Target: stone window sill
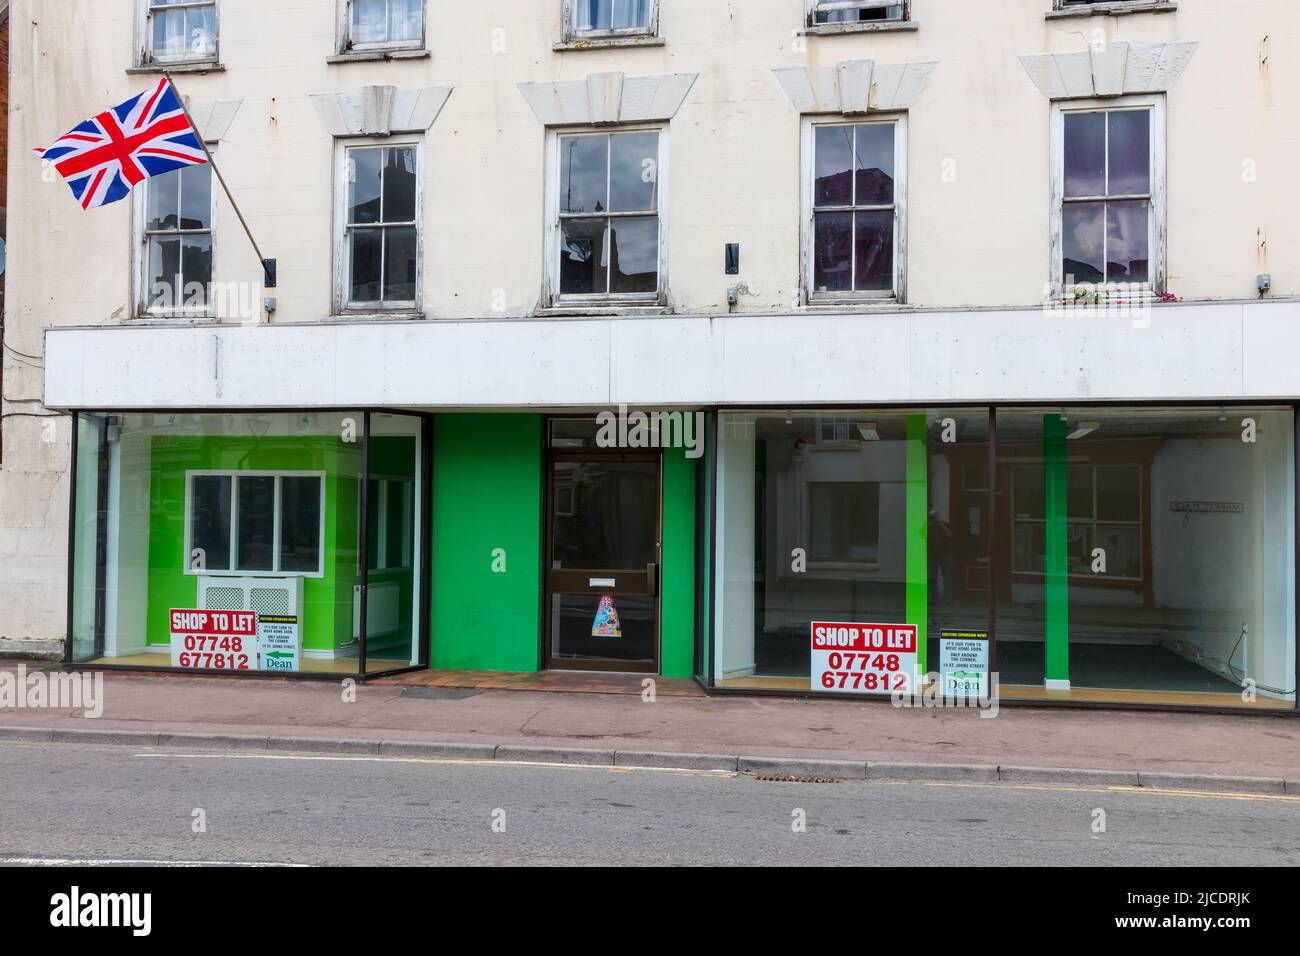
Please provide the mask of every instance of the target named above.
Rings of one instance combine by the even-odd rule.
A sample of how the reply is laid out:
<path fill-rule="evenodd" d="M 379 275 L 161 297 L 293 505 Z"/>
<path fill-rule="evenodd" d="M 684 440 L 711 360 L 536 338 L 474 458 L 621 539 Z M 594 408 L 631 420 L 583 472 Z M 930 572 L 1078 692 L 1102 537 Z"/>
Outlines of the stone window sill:
<path fill-rule="evenodd" d="M 823 35 L 894 32 L 913 32 L 919 30 L 919 22 L 914 20 L 906 21 L 846 22 L 809 25 L 800 31 L 800 35 Z"/>
<path fill-rule="evenodd" d="M 1056 19 L 1086 17 L 1101 15 L 1126 15 L 1144 13 L 1168 13 L 1177 11 L 1177 3 L 1172 0 L 1116 0 L 1112 2 L 1091 4 L 1049 11 L 1046 15 L 1046 19 Z"/>
<path fill-rule="evenodd" d="M 659 305 L 637 304 L 599 306 L 594 305 L 559 304 L 554 306 L 536 309 L 533 316 L 538 319 L 573 317 L 608 317 L 617 316 L 648 317 L 672 315 L 671 307 Z"/>
<path fill-rule="evenodd" d="M 373 50 L 353 51 L 332 55 L 326 58 L 326 62 L 330 64 L 337 64 L 353 62 L 368 62 L 392 60 L 421 59 L 431 58 L 431 52 L 427 49 L 393 49 L 391 50 Z"/>
<path fill-rule="evenodd" d="M 223 63 L 210 61 L 195 62 L 160 64 L 149 64 L 128 68 L 126 72 L 130 75 L 159 75 L 167 73 L 182 74 L 203 74 L 213 72 L 225 72 L 226 68 Z"/>
<path fill-rule="evenodd" d="M 660 36 L 617 36 L 605 37 L 597 36 L 581 38 L 574 38 L 553 44 L 553 50 L 558 52 L 594 49 L 624 48 L 631 47 L 661 47 L 666 45 L 666 40 Z"/>

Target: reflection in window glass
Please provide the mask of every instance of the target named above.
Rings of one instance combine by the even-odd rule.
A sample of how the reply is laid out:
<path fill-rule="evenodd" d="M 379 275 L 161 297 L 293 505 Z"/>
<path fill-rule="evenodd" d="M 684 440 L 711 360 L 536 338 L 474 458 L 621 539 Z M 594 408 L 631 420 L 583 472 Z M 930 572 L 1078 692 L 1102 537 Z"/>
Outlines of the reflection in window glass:
<path fill-rule="evenodd" d="M 561 295 L 636 295 L 645 299 L 655 296 L 659 291 L 660 225 L 657 210 L 659 206 L 659 133 L 655 130 L 620 133 L 563 135 L 559 137 L 559 224 L 560 238 L 559 291 Z"/>
<path fill-rule="evenodd" d="M 890 121 L 861 124 L 823 124 L 814 126 L 812 256 L 811 290 L 813 295 L 841 293 L 893 293 L 895 286 L 895 234 L 897 214 L 895 180 L 895 158 L 896 124 Z"/>
<path fill-rule="evenodd" d="M 1150 283 L 1151 184 L 1151 112 L 1150 108 L 1067 112 L 1063 117 L 1064 133 L 1062 158 L 1064 197 L 1062 216 L 1062 276 L 1067 287 L 1077 283 Z"/>
<path fill-rule="evenodd" d="M 345 238 L 348 252 L 347 302 L 352 305 L 400 306 L 415 305 L 419 267 L 418 208 L 418 148 L 413 145 L 392 147 L 349 147 L 346 154 L 347 185 Z"/>

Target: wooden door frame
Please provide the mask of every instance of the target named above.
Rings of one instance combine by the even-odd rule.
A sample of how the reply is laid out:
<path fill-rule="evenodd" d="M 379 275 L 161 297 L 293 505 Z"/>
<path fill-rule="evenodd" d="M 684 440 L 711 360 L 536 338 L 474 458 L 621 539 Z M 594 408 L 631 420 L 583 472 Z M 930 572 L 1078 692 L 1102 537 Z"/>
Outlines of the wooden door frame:
<path fill-rule="evenodd" d="M 554 416 L 546 418 L 544 427 L 543 484 L 544 534 L 542 544 L 543 560 L 539 584 L 542 615 L 540 659 L 541 670 L 618 673 L 660 675 L 662 668 L 663 501 L 664 466 L 662 449 L 588 448 L 550 448 L 550 423 L 557 418 L 589 418 L 593 416 Z M 552 653 L 552 613 L 549 581 L 553 558 L 555 503 L 554 462 L 565 461 L 653 462 L 657 467 L 656 490 L 656 579 L 653 596 L 654 624 L 654 658 L 646 664 L 594 658 L 575 658 L 555 659 Z"/>

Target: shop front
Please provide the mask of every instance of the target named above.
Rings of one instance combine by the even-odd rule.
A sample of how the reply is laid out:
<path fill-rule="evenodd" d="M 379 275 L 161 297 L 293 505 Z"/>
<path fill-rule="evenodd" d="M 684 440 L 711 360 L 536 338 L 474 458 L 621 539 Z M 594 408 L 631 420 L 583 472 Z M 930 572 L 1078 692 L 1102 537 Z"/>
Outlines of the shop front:
<path fill-rule="evenodd" d="M 467 671 L 593 671 L 696 679 L 712 691 L 880 697 L 943 684 L 1009 700 L 1295 711 L 1296 420 L 1286 405 L 976 406 L 720 409 L 704 413 L 700 447 L 602 440 L 597 412 L 272 411 L 77 413 L 67 660 L 78 665 L 315 676 L 372 676 L 412 668 Z M 881 644 L 818 645 L 819 635 L 860 634 Z"/>
<path fill-rule="evenodd" d="M 724 411 L 719 414 L 714 505 L 714 588 L 706 679 L 716 689 L 879 694 L 875 678 L 846 663 L 853 655 L 837 652 L 830 676 L 816 650 L 816 624 L 829 622 L 909 635 L 889 659 L 924 685 L 929 674 L 952 686 L 951 651 L 962 652 L 962 677 L 994 675 L 1002 699 L 1295 710 L 1296 704 L 1295 605 L 1295 420 L 1292 408 L 1279 406 L 865 408 Z"/>

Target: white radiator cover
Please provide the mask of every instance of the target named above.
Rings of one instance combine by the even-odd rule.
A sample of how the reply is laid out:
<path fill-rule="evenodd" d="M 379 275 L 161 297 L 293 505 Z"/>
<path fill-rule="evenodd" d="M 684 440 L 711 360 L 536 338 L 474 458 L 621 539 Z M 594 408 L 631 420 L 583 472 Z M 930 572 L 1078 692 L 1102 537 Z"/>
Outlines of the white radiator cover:
<path fill-rule="evenodd" d="M 386 636 L 397 632 L 400 626 L 400 583 L 396 581 L 382 581 L 368 584 L 367 621 L 367 632 L 369 637 Z M 356 585 L 353 589 L 353 641 L 360 640 L 361 632 L 361 585 Z"/>

